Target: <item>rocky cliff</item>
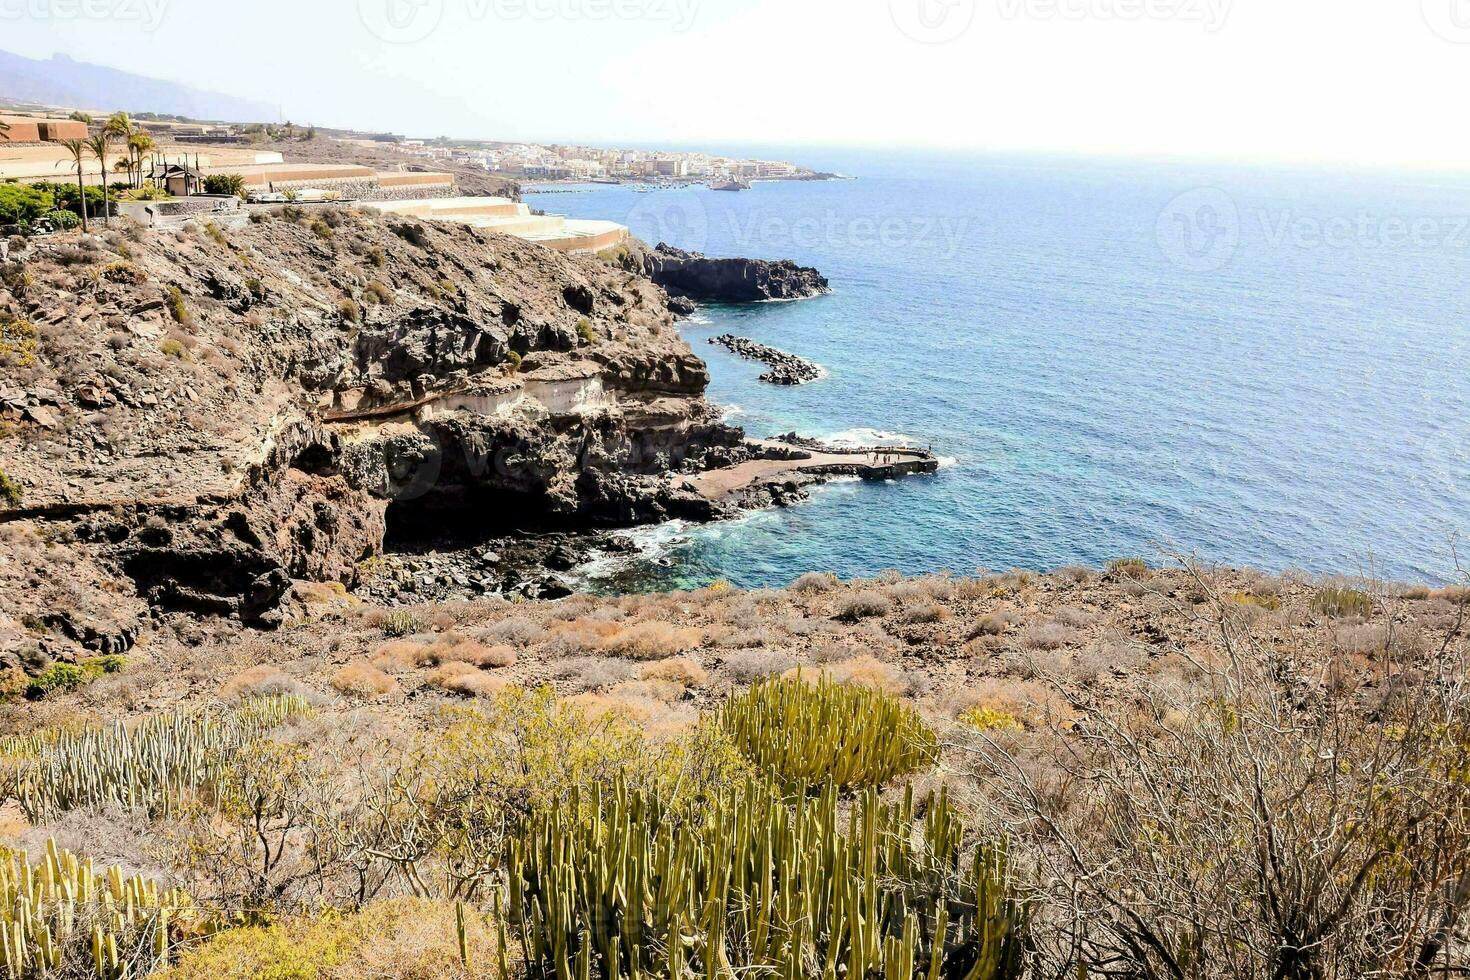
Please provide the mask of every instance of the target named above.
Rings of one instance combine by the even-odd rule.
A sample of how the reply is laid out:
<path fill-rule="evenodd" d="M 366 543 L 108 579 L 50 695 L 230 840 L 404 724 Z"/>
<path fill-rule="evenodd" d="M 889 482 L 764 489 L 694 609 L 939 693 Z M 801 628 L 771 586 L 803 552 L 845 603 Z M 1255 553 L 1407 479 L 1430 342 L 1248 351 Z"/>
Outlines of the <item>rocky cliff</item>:
<path fill-rule="evenodd" d="M 516 528 L 614 527 L 708 508 L 708 502 L 675 487 L 668 474 L 737 452 L 741 433 L 721 424 L 704 399 L 706 368 L 675 332 L 662 289 L 627 269 L 459 226 L 424 225 L 346 208 L 286 208 L 252 213 L 248 223 L 224 230 L 208 223 L 159 234 L 119 223 L 92 236 L 69 235 L 17 252 L 0 278 L 0 471 L 12 492 L 0 496 L 0 594 L 0 667 L 128 647 L 148 615 L 202 611 L 269 625 L 292 578 L 355 584 L 360 561 L 380 551 L 386 536 L 405 541 Z"/>
<path fill-rule="evenodd" d="M 633 243 L 622 260 L 624 267 L 652 279 L 672 296 L 699 302 L 735 303 L 806 298 L 829 291 L 828 281 L 816 269 L 800 266 L 789 260 L 778 261 L 742 258 L 712 258 L 661 243 L 651 249 L 639 243 Z"/>

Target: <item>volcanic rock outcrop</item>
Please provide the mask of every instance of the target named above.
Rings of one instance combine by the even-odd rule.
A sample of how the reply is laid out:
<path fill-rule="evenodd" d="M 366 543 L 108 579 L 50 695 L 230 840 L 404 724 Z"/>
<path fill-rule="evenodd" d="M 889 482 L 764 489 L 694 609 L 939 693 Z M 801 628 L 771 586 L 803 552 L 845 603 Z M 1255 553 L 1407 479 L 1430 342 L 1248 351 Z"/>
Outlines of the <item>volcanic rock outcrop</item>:
<path fill-rule="evenodd" d="M 402 544 L 486 536 L 522 528 L 553 530 L 616 527 L 673 516 L 712 516 L 709 501 L 677 488 L 669 475 L 739 456 L 741 437 L 703 400 L 708 371 L 676 332 L 661 289 L 633 272 L 591 257 L 567 257 L 527 242 L 448 224 L 420 224 L 348 209 L 287 206 L 229 229 L 206 224 L 157 233 L 118 221 L 90 236 L 71 234 L 21 248 L 0 273 L 0 477 L 0 591 L 0 667 L 126 648 L 148 616 L 203 612 L 271 625 L 292 578 L 356 584 L 360 563 L 392 540 Z"/>
<path fill-rule="evenodd" d="M 701 302 L 734 303 L 809 298 L 829 291 L 828 281 L 816 269 L 800 266 L 789 260 L 776 261 L 745 258 L 712 258 L 662 243 L 651 249 L 637 242 L 630 244 L 623 259 L 624 266 L 651 279 L 674 296 Z"/>

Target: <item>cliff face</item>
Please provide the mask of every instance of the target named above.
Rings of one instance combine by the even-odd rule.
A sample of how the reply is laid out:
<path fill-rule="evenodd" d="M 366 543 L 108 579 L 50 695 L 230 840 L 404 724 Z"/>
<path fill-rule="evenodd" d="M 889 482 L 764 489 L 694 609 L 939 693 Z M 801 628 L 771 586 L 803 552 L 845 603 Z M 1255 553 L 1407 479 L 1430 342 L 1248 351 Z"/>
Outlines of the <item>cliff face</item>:
<path fill-rule="evenodd" d="M 444 537 L 462 529 L 616 526 L 667 516 L 704 503 L 672 488 L 668 473 L 740 441 L 703 401 L 707 370 L 675 332 L 662 290 L 632 272 L 464 227 L 419 224 L 342 209 L 285 208 L 225 231 L 211 225 L 160 234 L 127 227 L 51 240 L 4 266 L 0 305 L 0 470 L 20 487 L 20 501 L 0 502 L 0 592 L 17 598 L 0 611 L 0 666 L 14 665 L 39 643 L 41 658 L 127 648 L 147 612 L 209 612 L 270 624 L 292 577 L 354 584 L 359 561 L 381 549 L 385 537 Z"/>
<path fill-rule="evenodd" d="M 744 258 L 711 258 L 661 243 L 650 249 L 640 243 L 633 243 L 623 260 L 624 267 L 650 278 L 673 296 L 699 302 L 736 303 L 807 298 L 827 292 L 830 284 L 816 269 L 800 266 L 789 260 L 776 261 Z"/>

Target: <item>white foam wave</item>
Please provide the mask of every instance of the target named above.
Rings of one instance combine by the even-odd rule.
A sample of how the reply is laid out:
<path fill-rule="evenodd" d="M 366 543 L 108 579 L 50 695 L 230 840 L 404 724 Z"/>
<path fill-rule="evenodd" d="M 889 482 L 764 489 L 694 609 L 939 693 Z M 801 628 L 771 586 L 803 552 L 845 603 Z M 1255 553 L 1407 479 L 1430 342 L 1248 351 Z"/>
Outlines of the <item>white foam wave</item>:
<path fill-rule="evenodd" d="M 937 459 L 939 470 L 947 469 L 958 465 L 959 461 L 956 457 L 950 456 L 945 456 L 941 455 Z"/>
<path fill-rule="evenodd" d="M 921 441 L 909 435 L 870 428 L 861 427 L 849 429 L 817 437 L 819 441 L 838 448 L 858 448 L 872 446 L 913 446 L 921 444 Z"/>

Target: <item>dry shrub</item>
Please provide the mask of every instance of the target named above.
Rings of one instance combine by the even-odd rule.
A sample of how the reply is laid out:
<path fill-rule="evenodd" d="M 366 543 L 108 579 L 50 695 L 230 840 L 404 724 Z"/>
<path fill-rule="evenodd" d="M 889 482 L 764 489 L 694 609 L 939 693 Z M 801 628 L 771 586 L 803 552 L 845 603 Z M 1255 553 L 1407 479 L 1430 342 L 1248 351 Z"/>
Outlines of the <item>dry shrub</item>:
<path fill-rule="evenodd" d="M 452 641 L 436 644 L 433 649 L 433 654 L 439 663 L 465 663 L 483 669 L 512 667 L 518 662 L 518 655 L 511 647 L 503 645 L 489 646 L 474 640 L 458 638 Z"/>
<path fill-rule="evenodd" d="M 1341 651 L 1353 654 L 1381 653 L 1386 651 L 1389 643 L 1389 631 L 1387 626 L 1382 624 L 1363 624 L 1343 628 L 1337 632 L 1336 645 Z"/>
<path fill-rule="evenodd" d="M 884 594 L 871 590 L 865 590 L 839 598 L 836 607 L 835 618 L 843 621 L 854 622 L 867 618 L 883 616 L 892 610 L 892 603 Z"/>
<path fill-rule="evenodd" d="M 656 702 L 670 702 L 677 701 L 685 695 L 687 688 L 682 684 L 668 680 L 632 680 L 623 682 L 613 687 L 609 692 L 610 697 L 627 701 L 646 700 Z"/>
<path fill-rule="evenodd" d="M 282 694 L 300 695 L 306 692 L 305 686 L 273 666 L 261 664 L 246 669 L 233 676 L 219 689 L 219 696 L 223 699 L 230 700 L 248 696 Z"/>
<path fill-rule="evenodd" d="M 1442 656 L 1428 670 L 1403 672 L 1390 696 L 1368 698 L 1382 682 L 1382 672 L 1361 677 L 1362 688 L 1304 702 L 1300 685 L 1282 682 L 1323 668 L 1314 637 L 1259 637 L 1233 616 L 1215 618 L 1219 665 L 1198 658 L 1204 678 L 1192 685 L 1143 684 L 1124 702 L 1100 705 L 1093 692 L 1058 689 L 1089 722 L 1070 733 L 1053 732 L 1046 773 L 995 739 L 976 746 L 977 774 L 994 818 L 1009 826 L 1016 851 L 1036 861 L 1036 878 L 1048 882 L 1037 916 L 1055 926 L 1035 932 L 1041 975 L 1185 976 L 1174 956 L 1182 949 L 1212 977 L 1428 977 L 1458 973 L 1466 961 L 1458 938 L 1470 868 L 1470 783 L 1455 777 L 1470 762 L 1466 670 L 1460 656 Z"/>
<path fill-rule="evenodd" d="M 1355 618 L 1368 619 L 1372 617 L 1374 604 L 1372 597 L 1361 590 L 1345 586 L 1325 586 L 1317 591 L 1312 600 L 1311 607 L 1314 611 L 1332 618 Z"/>
<path fill-rule="evenodd" d="M 795 667 L 797 660 L 788 654 L 777 650 L 761 649 L 754 649 L 732 653 L 724 658 L 723 669 L 733 681 L 742 684 L 748 684 L 767 676 L 784 673 Z"/>
<path fill-rule="evenodd" d="M 1067 727 L 1076 715 L 1048 684 L 1039 682 L 1010 680 L 987 680 L 981 687 L 968 693 L 961 714 L 972 713 L 1012 718 L 1027 728 L 1049 725 Z"/>
<path fill-rule="evenodd" d="M 824 666 L 818 671 L 803 671 L 799 668 L 787 672 L 787 676 L 793 676 L 798 673 L 815 681 L 822 674 L 838 682 L 872 688 L 893 695 L 900 695 L 908 692 L 911 683 L 892 666 L 868 655 L 861 655 Z"/>
<path fill-rule="evenodd" d="M 566 699 L 566 703 L 581 711 L 586 719 L 593 722 L 604 722 L 610 720 L 620 720 L 642 725 L 652 718 L 656 710 L 656 704 L 649 699 L 630 695 L 624 687 L 622 693 L 616 696 L 612 694 L 582 693 Z"/>
<path fill-rule="evenodd" d="M 816 594 L 830 591 L 839 585 L 838 577 L 828 572 L 808 572 L 795 579 L 790 586 L 790 591 L 799 594 Z"/>
<path fill-rule="evenodd" d="M 605 647 L 610 653 L 640 660 L 650 660 L 666 658 L 699 647 L 703 641 L 703 632 L 697 628 L 679 628 L 664 622 L 640 622 L 623 629 L 605 642 Z"/>
<path fill-rule="evenodd" d="M 593 653 L 602 650 L 606 642 L 620 631 L 621 627 L 617 623 L 589 618 L 578 618 L 569 621 L 553 623 L 539 648 L 543 655 L 549 658 L 567 657 Z"/>
<path fill-rule="evenodd" d="M 888 586 L 884 592 L 890 600 L 902 604 L 928 598 L 929 594 L 921 583 L 911 580 L 906 580 Z"/>
<path fill-rule="evenodd" d="M 624 659 L 604 657 L 577 657 L 560 661 L 552 667 L 551 678 L 567 682 L 574 689 L 580 692 L 604 690 L 633 677 L 637 669 Z"/>
<path fill-rule="evenodd" d="M 524 647 L 542 639 L 546 632 L 545 628 L 530 619 L 518 616 L 513 616 L 479 630 L 476 635 L 501 643 Z"/>
<path fill-rule="evenodd" d="M 1093 573 L 1091 569 L 1080 565 L 1068 565 L 1056 570 L 1056 574 L 1063 579 L 1074 584 L 1080 584 L 1088 582 L 1092 577 Z"/>
<path fill-rule="evenodd" d="M 904 624 L 931 624 L 945 621 L 951 617 L 950 611 L 938 602 L 930 601 L 912 607 L 906 610 L 901 614 L 900 619 Z"/>
<path fill-rule="evenodd" d="M 271 925 L 232 929 L 206 941 L 192 944 L 175 967 L 163 974 L 165 980 L 256 980 L 267 977 L 324 980 L 364 980 L 391 977 L 395 980 L 487 980 L 499 976 L 498 933 L 486 917 L 467 904 L 464 917 L 464 943 L 469 955 L 467 968 L 461 959 L 458 921 L 454 903 L 404 897 L 376 903 L 354 913 L 284 919 Z"/>
<path fill-rule="evenodd" d="M 1094 625 L 1099 621 L 1100 617 L 1097 613 L 1075 607 L 1062 605 L 1055 608 L 1051 614 L 1055 621 L 1069 627 L 1078 628 L 1084 628 Z"/>
<path fill-rule="evenodd" d="M 1131 557 L 1114 559 L 1107 562 L 1105 566 L 1106 571 L 1119 579 L 1129 579 L 1140 580 L 1148 577 L 1150 570 L 1147 562 L 1140 558 Z"/>
<path fill-rule="evenodd" d="M 339 692 L 345 695 L 364 697 L 372 697 L 396 693 L 399 689 L 397 682 L 383 671 L 366 661 L 356 661 L 343 667 L 330 679 L 330 685 Z"/>
<path fill-rule="evenodd" d="M 685 688 L 704 686 L 708 681 L 708 671 L 689 657 L 676 657 L 646 664 L 640 669 L 640 677 L 646 681 L 658 681 L 669 682 L 680 685 Z"/>
<path fill-rule="evenodd" d="M 446 691 L 466 696 L 485 697 L 492 697 L 511 686 L 508 680 L 486 673 L 466 662 L 448 662 L 439 667 L 429 675 L 429 683 L 433 686 Z"/>
<path fill-rule="evenodd" d="M 373 666 L 386 672 L 399 673 L 432 664 L 431 649 L 427 643 L 409 639 L 387 641 L 380 645 L 373 654 L 372 661 Z"/>
<path fill-rule="evenodd" d="M 1031 649 L 1055 650 L 1063 646 L 1076 643 L 1079 638 L 1077 631 L 1054 621 L 1029 627 L 1023 632 L 1022 643 Z"/>
<path fill-rule="evenodd" d="M 936 600 L 947 600 L 952 597 L 955 592 L 955 581 L 947 574 L 937 574 L 924 576 L 915 580 L 918 584 L 929 597 Z"/>
<path fill-rule="evenodd" d="M 1470 586 L 1450 586 L 1436 590 L 1431 594 L 1433 598 L 1443 600 L 1458 606 L 1465 606 L 1470 605 Z"/>
<path fill-rule="evenodd" d="M 972 626 L 966 638 L 971 639 L 984 636 L 998 636 L 1004 633 L 1012 626 L 1021 621 L 1022 617 L 1015 610 L 1003 609 L 979 617 Z"/>

